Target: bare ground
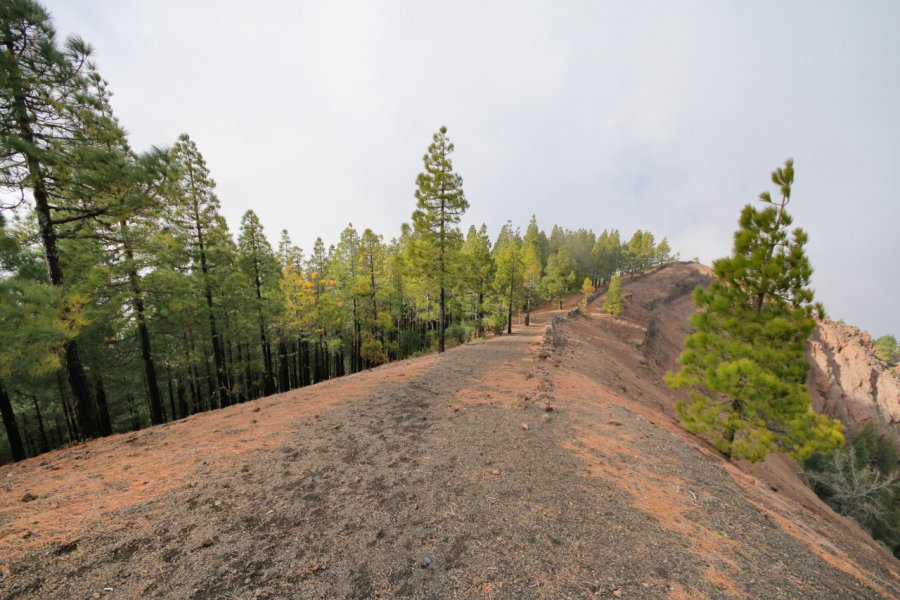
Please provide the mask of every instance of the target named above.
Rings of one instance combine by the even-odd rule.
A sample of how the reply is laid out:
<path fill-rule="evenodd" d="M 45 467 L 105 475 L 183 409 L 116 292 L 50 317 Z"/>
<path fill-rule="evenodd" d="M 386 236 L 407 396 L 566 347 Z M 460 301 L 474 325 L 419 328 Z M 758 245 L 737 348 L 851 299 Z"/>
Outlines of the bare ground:
<path fill-rule="evenodd" d="M 787 460 L 777 456 L 763 466 L 732 465 L 673 423 L 673 397 L 659 378 L 672 365 L 687 327 L 691 288 L 708 275 L 697 265 L 677 265 L 626 283 L 626 311 L 617 319 L 595 312 L 558 326 L 559 348 L 541 347 L 544 314 L 513 335 L 477 342 L 437 355 L 407 361 L 168 425 L 65 449 L 0 470 L 0 596 L 12 598 L 890 598 L 900 597 L 900 564 L 851 523 L 833 514 L 802 486 Z"/>

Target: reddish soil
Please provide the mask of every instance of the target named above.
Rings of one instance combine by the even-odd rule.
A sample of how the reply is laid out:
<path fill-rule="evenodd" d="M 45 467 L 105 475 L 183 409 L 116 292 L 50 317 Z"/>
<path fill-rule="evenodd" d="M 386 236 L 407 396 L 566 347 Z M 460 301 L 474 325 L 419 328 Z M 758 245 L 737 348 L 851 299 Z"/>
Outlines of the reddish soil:
<path fill-rule="evenodd" d="M 672 417 L 673 395 L 659 379 L 673 365 L 688 327 L 691 288 L 709 277 L 698 265 L 675 265 L 625 283 L 625 311 L 616 319 L 598 312 L 556 325 L 557 346 L 541 345 L 544 322 L 560 311 L 538 311 L 533 326 L 502 336 L 167 425 L 64 449 L 0 470 L 0 597 L 22 598 L 899 598 L 900 564 L 848 520 L 835 515 L 803 486 L 791 462 L 777 455 L 761 466 L 735 465 L 678 427 Z"/>

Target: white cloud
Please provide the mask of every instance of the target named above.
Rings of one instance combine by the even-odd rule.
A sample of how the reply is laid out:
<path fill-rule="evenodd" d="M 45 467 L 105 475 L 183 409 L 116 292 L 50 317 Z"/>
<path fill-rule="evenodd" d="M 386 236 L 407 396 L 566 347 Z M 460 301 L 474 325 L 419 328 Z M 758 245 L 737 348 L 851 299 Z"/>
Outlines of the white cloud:
<path fill-rule="evenodd" d="M 669 238 L 683 256 L 709 260 L 728 253 L 739 208 L 768 186 L 768 173 L 790 155 L 797 158 L 795 221 L 809 232 L 815 287 L 832 314 L 879 333 L 900 331 L 894 304 L 900 293 L 895 261 L 900 253 L 900 187 L 896 175 L 900 170 L 900 74 L 898 70 L 900 5 L 889 2 L 856 5 L 813 2 L 691 3 L 417 2 L 111 2 L 107 0 L 49 0 L 60 33 L 76 32 L 95 45 L 99 66 L 115 93 L 114 106 L 137 149 L 172 143 L 182 130 L 196 139 L 217 181 L 225 213 L 233 227 L 247 207 L 258 212 L 271 237 L 283 226 L 308 250 L 317 235 L 332 243 L 348 221 L 393 237 L 412 211 L 414 181 L 432 133 L 444 123 L 457 146 L 456 165 L 464 177 L 471 208 L 465 223 L 486 222 L 494 231 L 509 217 L 522 226 L 534 212 L 543 226 L 620 228 L 626 236 L 639 227 Z"/>

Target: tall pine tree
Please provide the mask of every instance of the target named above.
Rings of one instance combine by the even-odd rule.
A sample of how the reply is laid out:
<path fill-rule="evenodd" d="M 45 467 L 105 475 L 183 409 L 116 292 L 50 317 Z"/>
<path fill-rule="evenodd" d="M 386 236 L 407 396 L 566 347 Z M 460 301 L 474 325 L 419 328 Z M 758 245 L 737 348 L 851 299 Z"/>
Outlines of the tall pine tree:
<path fill-rule="evenodd" d="M 454 170 L 450 155 L 454 150 L 454 146 L 447 137 L 447 127 L 441 127 L 438 133 L 434 134 L 432 143 L 423 159 L 425 170 L 417 178 L 417 207 L 412 216 L 413 225 L 420 242 L 420 260 L 424 269 L 434 274 L 433 278 L 439 289 L 438 351 L 443 352 L 445 348 L 446 291 L 449 286 L 448 276 L 452 261 L 461 243 L 461 235 L 457 226 L 462 215 L 469 206 L 463 194 L 462 179 Z"/>
<path fill-rule="evenodd" d="M 808 287 L 812 269 L 803 249 L 808 237 L 799 227 L 791 231 L 792 218 L 787 212 L 794 175 L 793 161 L 789 160 L 772 174 L 772 181 L 780 187 L 780 198 L 774 200 L 768 191 L 759 196 L 766 207 L 760 210 L 749 204 L 742 210 L 731 256 L 714 261 L 715 280 L 707 289 L 697 288 L 694 296 L 698 309 L 692 319 L 696 331 L 686 339 L 679 372 L 667 375 L 667 381 L 674 389 L 690 389 L 691 401 L 678 403 L 676 410 L 685 428 L 709 440 L 728 457 L 762 460 L 770 450 L 779 449 L 801 460 L 816 451 L 826 451 L 843 443 L 839 422 L 813 412 L 806 385 L 809 365 L 805 357 L 805 343 L 815 325 L 814 314 L 823 312 L 821 306 L 813 304 L 813 291 Z"/>
<path fill-rule="evenodd" d="M 15 192 L 29 191 L 33 202 L 49 280 L 52 285 L 65 290 L 67 286 L 59 240 L 77 236 L 97 218 L 116 210 L 120 199 L 106 193 L 106 184 L 120 175 L 122 149 L 108 143 L 124 136 L 109 114 L 105 85 L 89 58 L 91 49 L 77 37 L 69 38 L 62 49 L 57 43 L 49 16 L 41 6 L 29 0 L 17 0 L 0 3 L 0 138 L 3 152 L 0 156 L 0 188 Z M 101 431 L 77 336 L 73 336 L 63 344 L 63 362 L 75 400 L 80 435 L 85 438 L 97 437 Z"/>

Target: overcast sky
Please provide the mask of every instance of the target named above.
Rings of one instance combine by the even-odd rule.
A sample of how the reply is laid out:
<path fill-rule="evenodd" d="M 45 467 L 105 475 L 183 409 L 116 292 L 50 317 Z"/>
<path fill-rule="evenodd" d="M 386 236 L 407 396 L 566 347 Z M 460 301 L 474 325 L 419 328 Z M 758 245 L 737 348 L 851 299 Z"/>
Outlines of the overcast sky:
<path fill-rule="evenodd" d="M 463 225 L 487 223 L 494 235 L 507 218 L 524 228 L 533 213 L 542 227 L 619 228 L 627 237 L 638 227 L 669 238 L 674 250 L 707 263 L 728 253 L 740 208 L 771 185 L 768 174 L 788 157 L 797 159 L 792 214 L 809 235 L 814 287 L 831 315 L 879 334 L 900 332 L 896 306 L 900 291 L 900 2 L 548 2 L 286 2 L 47 0 L 60 35 L 76 33 L 92 43 L 101 73 L 111 84 L 114 107 L 136 150 L 173 143 L 181 131 L 195 139 L 217 182 L 223 211 L 234 231 L 247 208 L 257 211 L 273 242 L 283 227 L 308 252 L 317 236 L 332 244 L 348 222 L 393 238 L 413 211 L 415 180 L 432 134 L 443 124 L 456 146 L 455 163 L 470 203 Z"/>

